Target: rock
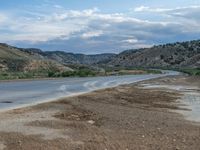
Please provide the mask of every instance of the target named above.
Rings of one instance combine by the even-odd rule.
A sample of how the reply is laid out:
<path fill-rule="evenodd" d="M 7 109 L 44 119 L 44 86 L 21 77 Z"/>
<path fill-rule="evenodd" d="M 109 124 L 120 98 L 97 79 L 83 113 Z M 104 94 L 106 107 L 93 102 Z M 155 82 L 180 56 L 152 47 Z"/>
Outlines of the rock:
<path fill-rule="evenodd" d="M 88 120 L 90 121 L 86 121 L 90 124 L 94 124 L 96 122 L 92 120 Z"/>

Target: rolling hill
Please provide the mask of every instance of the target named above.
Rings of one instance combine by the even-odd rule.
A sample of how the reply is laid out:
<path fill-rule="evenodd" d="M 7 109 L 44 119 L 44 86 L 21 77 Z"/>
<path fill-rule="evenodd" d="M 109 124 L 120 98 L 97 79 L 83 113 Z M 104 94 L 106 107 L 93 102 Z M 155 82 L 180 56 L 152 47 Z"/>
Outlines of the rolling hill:
<path fill-rule="evenodd" d="M 114 58 L 114 57 L 118 55 L 112 53 L 108 53 L 92 55 L 79 54 L 69 53 L 62 51 L 45 51 L 45 52 L 39 49 L 32 49 L 34 48 L 26 49 L 22 49 L 20 48 L 21 51 L 32 54 L 36 56 L 42 56 L 43 58 L 47 58 L 53 60 L 54 60 L 62 64 L 69 65 L 74 64 L 91 65 L 98 64 L 102 62 L 107 62 Z"/>
<path fill-rule="evenodd" d="M 87 66 L 88 68 L 97 69 L 108 66 L 113 67 L 132 67 L 155 68 L 200 68 L 200 39 L 195 41 L 179 42 L 171 44 L 160 45 L 149 48 L 137 49 L 123 51 L 122 53 L 116 54 L 109 53 L 107 54 L 87 55 L 81 54 L 68 53 L 63 51 L 43 51 L 39 49 L 31 48 L 26 49 L 24 48 L 19 48 L 7 45 L 8 44 L 0 44 L 0 70 L 3 71 L 7 70 L 12 71 L 30 72 L 31 71 L 67 71 L 72 70 L 78 66 Z"/>
<path fill-rule="evenodd" d="M 54 77 L 77 76 L 85 76 L 94 75 L 97 73 L 101 73 L 105 71 L 96 65 L 100 62 L 107 62 L 111 60 L 116 54 L 108 54 L 90 55 L 78 54 L 68 53 L 60 51 L 43 51 L 39 49 L 31 48 L 20 48 L 14 47 L 0 42 L 0 79 L 14 79 L 45 77 Z"/>
<path fill-rule="evenodd" d="M 175 43 L 156 46 L 149 48 L 135 50 L 131 50 L 125 51 L 121 53 L 116 57 L 108 62 L 106 65 L 115 66 L 135 67 L 160 68 L 200 68 L 200 40 L 195 40 L 197 41 L 192 41 L 184 42 L 180 43 L 180 42 Z"/>
<path fill-rule="evenodd" d="M 6 44 L 0 44 L 0 70 L 3 71 L 23 72 L 38 71 L 43 71 L 56 70 L 60 71 L 65 70 L 71 70 L 70 68 L 53 60 L 46 58 L 39 54 L 34 52 L 29 53 L 15 47 L 10 46 Z"/>

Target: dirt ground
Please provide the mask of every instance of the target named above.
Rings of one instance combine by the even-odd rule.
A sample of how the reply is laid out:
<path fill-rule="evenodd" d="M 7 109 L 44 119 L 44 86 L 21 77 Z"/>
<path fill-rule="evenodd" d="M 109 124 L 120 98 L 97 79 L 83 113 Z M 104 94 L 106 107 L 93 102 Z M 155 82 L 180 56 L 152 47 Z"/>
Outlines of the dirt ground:
<path fill-rule="evenodd" d="M 182 94 L 173 89 L 159 89 L 143 88 L 145 84 L 162 84 L 186 86 L 191 85 L 199 87 L 200 83 L 200 78 L 196 77 L 175 76 L 173 77 L 168 77 L 146 81 L 135 84 L 119 86 L 119 87 L 96 91 L 88 94 L 67 98 L 50 103 L 46 103 L 26 108 L 9 111 L 0 114 L 0 150 L 169 150 L 173 149 L 176 150 L 195 150 L 200 149 L 200 124 L 197 122 L 186 121 L 182 115 L 174 112 L 174 110 L 181 110 L 176 100 L 181 99 Z"/>

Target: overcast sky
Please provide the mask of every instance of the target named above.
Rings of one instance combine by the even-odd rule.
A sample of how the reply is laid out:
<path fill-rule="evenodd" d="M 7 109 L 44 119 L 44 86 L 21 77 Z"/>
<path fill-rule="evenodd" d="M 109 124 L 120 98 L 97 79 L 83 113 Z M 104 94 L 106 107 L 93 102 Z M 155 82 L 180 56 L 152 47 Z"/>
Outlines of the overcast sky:
<path fill-rule="evenodd" d="M 141 48 L 164 43 L 200 39 L 200 0 L 170 0 L 166 1 L 158 0 L 1 0 L 0 11 L 0 42 L 6 43 L 21 47 L 31 47 L 40 48 L 44 50 L 63 50 L 68 52 L 92 54 L 97 53 L 105 53 L 112 52 L 117 53 L 123 50 Z"/>

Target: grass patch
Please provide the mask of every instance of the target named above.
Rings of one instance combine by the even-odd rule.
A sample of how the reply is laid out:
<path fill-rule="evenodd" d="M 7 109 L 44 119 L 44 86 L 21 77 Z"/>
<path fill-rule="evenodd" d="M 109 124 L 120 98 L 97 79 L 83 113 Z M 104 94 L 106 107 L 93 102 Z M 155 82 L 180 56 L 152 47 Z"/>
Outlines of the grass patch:
<path fill-rule="evenodd" d="M 5 71 L 0 71 L 0 80 L 6 80 L 25 79 L 44 78 L 51 78 L 68 77 L 87 77 L 100 76 L 119 75 L 127 75 L 146 74 L 159 74 L 163 73 L 159 70 L 150 69 L 126 68 L 110 68 L 105 71 L 105 73 L 99 72 L 88 68 L 82 67 L 77 69 L 73 71 L 65 71 L 61 72 L 51 69 L 53 70 L 38 70 L 29 72 L 25 72 Z"/>
<path fill-rule="evenodd" d="M 109 75 L 128 75 L 143 74 L 162 74 L 162 71 L 161 70 L 153 69 L 144 68 L 132 67 L 106 67 L 105 70 L 106 74 Z"/>
<path fill-rule="evenodd" d="M 7 80 L 22 79 L 26 79 L 37 78 L 41 78 L 48 77 L 47 74 L 48 73 L 40 72 L 0 72 L 0 80 Z"/>
<path fill-rule="evenodd" d="M 191 69 L 187 68 L 188 69 L 179 69 L 179 71 L 190 75 L 195 75 L 198 76 L 196 75 L 200 76 L 200 68 Z"/>
<path fill-rule="evenodd" d="M 90 70 L 88 69 L 85 69 L 81 70 L 70 71 L 60 72 L 54 72 L 50 71 L 52 72 L 48 72 L 48 77 L 85 77 L 94 76 L 98 75 L 98 73 Z"/>

